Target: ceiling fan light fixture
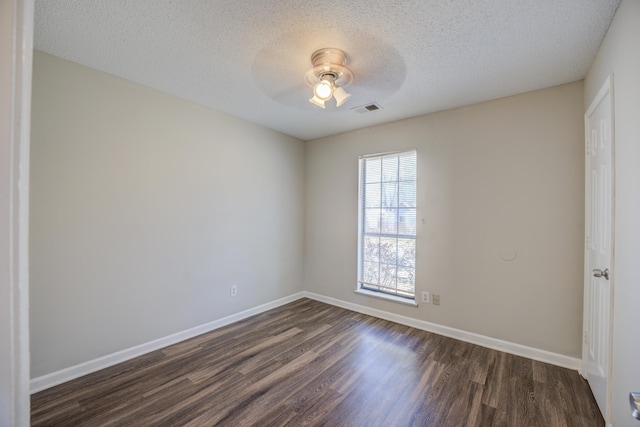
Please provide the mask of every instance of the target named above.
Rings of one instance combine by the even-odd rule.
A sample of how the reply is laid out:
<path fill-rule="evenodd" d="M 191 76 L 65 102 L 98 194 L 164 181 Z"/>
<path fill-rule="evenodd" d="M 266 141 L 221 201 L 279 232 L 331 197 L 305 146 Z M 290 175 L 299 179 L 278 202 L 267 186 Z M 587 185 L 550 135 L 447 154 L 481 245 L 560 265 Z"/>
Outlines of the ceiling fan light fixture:
<path fill-rule="evenodd" d="M 324 101 L 330 100 L 334 92 L 334 86 L 332 80 L 331 82 L 328 78 L 324 78 L 314 86 L 313 90 L 314 96 Z"/>
<path fill-rule="evenodd" d="M 310 102 L 324 109 L 325 107 L 325 101 L 319 98 L 314 95 L 309 101 Z"/>
<path fill-rule="evenodd" d="M 351 94 L 345 91 L 344 88 L 340 87 L 336 87 L 334 91 L 333 90 L 333 95 L 336 100 L 336 106 L 339 107 L 347 101 L 351 96 Z"/>
<path fill-rule="evenodd" d="M 314 52 L 311 57 L 313 68 L 307 71 L 305 78 L 307 85 L 313 88 L 313 97 L 308 101 L 325 109 L 325 102 L 335 97 L 337 107 L 339 107 L 347 101 L 351 95 L 343 89 L 353 81 L 353 76 L 350 70 L 345 66 L 346 62 L 346 55 L 342 50 L 333 48 L 323 48 Z"/>

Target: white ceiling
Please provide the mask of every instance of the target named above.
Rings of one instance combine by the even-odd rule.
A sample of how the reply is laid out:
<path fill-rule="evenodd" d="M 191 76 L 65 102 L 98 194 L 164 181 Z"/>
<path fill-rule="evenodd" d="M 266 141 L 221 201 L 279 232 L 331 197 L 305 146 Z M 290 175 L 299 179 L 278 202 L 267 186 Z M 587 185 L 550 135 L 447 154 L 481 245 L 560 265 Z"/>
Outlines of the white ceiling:
<path fill-rule="evenodd" d="M 620 0 L 305 0 L 36 0 L 35 45 L 37 49 L 212 108 L 305 140 L 575 81 L 584 78 L 616 10 Z M 353 95 L 339 110 L 332 104 L 325 111 L 308 102 L 312 91 L 304 84 L 304 73 L 311 67 L 310 54 L 323 47 L 338 47 L 347 53 L 354 80 L 347 90 Z M 376 102 L 383 109 L 363 114 L 351 109 Z"/>

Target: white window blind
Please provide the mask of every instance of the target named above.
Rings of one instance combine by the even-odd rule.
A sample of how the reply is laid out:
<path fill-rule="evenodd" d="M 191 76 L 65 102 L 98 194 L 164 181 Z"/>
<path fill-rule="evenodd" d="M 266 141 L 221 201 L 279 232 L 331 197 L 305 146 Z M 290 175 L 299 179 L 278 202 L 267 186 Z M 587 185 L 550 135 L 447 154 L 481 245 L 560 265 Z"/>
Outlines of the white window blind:
<path fill-rule="evenodd" d="M 417 156 L 415 151 L 362 157 L 360 161 L 359 235 L 359 255 L 358 282 L 360 288 L 414 299 L 415 293 L 416 212 L 416 182 Z"/>

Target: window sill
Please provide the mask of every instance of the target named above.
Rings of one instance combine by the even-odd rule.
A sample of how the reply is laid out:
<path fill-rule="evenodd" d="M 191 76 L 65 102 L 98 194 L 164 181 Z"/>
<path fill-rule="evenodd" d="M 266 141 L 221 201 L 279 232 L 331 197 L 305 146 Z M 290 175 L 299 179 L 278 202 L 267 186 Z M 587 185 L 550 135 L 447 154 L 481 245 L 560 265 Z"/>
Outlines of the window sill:
<path fill-rule="evenodd" d="M 405 298 L 386 294 L 378 292 L 366 290 L 367 289 L 356 289 L 354 293 L 376 298 L 398 303 L 415 307 L 419 307 L 415 300 Z"/>

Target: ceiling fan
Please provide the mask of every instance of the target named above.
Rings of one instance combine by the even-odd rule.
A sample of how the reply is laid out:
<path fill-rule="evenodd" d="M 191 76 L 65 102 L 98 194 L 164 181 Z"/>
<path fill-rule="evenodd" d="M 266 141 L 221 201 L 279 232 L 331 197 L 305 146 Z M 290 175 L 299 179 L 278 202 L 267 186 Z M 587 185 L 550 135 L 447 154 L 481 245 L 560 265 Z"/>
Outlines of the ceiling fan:
<path fill-rule="evenodd" d="M 313 88 L 313 96 L 308 101 L 322 108 L 325 108 L 325 102 L 329 101 L 332 97 L 336 99 L 336 106 L 339 107 L 345 103 L 352 95 L 343 88 L 352 83 L 353 75 L 346 65 L 346 55 L 342 50 L 335 48 L 323 48 L 314 52 L 311 56 L 311 60 L 313 67 L 305 73 L 305 81 L 308 86 Z"/>

